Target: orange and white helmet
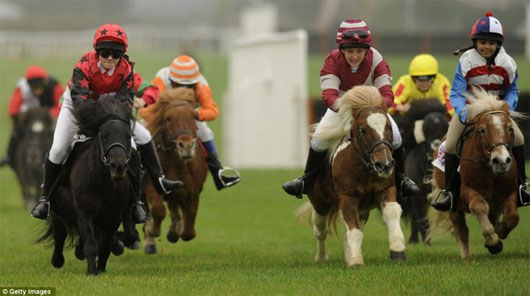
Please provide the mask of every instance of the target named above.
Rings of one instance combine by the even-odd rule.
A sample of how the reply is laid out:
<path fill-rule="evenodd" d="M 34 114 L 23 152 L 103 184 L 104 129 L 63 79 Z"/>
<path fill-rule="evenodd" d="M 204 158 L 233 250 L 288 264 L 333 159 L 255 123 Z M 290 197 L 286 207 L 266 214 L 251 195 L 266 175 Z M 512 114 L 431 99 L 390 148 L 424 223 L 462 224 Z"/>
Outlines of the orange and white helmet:
<path fill-rule="evenodd" d="M 200 74 L 199 67 L 195 60 L 189 56 L 185 55 L 181 55 L 174 59 L 171 64 L 170 67 L 169 79 L 174 82 L 182 85 L 186 85 L 195 84 L 199 82 L 200 78 Z"/>

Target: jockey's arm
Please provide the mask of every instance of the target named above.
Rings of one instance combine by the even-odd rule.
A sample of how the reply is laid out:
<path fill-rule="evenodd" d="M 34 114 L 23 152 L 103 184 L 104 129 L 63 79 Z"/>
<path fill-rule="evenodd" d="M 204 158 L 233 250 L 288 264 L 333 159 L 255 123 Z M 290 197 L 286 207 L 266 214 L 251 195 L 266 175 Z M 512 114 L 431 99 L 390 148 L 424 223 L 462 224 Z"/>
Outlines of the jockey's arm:
<path fill-rule="evenodd" d="M 64 91 L 64 89 L 61 84 L 57 82 L 54 87 L 53 94 L 54 105 L 50 109 L 50 115 L 54 118 L 58 118 L 58 117 L 60 110 L 60 101 Z"/>
<path fill-rule="evenodd" d="M 465 123 L 467 115 L 463 112 L 466 105 L 466 100 L 464 94 L 467 90 L 467 82 L 461 71 L 461 65 L 458 61 L 456 72 L 453 81 L 450 94 L 450 101 L 455 113 L 455 114 L 459 116 L 461 122 Z"/>
<path fill-rule="evenodd" d="M 116 98 L 121 102 L 127 102 L 132 106 L 134 102 L 134 73 L 131 69 L 131 71 L 129 74 L 123 81 L 117 94 L 116 93 Z"/>
<path fill-rule="evenodd" d="M 511 83 L 505 91 L 505 94 L 504 99 L 507 103 L 509 107 L 509 109 L 513 111 L 517 107 L 519 94 L 520 93 L 518 89 L 517 82 L 518 78 L 518 74 L 516 71 L 515 76 L 513 82 Z"/>
<path fill-rule="evenodd" d="M 336 72 L 337 66 L 332 56 L 328 55 L 325 60 L 322 68 L 320 72 L 320 85 L 322 92 L 322 98 L 326 106 L 336 112 L 339 111 L 333 106 L 339 97 L 339 87 L 341 82 L 339 77 Z"/>
<path fill-rule="evenodd" d="M 20 88 L 16 87 L 12 94 L 8 109 L 8 114 L 12 117 L 19 113 L 21 107 L 23 103 L 22 93 Z"/>
<path fill-rule="evenodd" d="M 394 106 L 389 108 L 389 113 L 393 114 L 397 111 L 401 113 L 407 112 L 410 107 L 409 101 L 410 97 L 410 87 L 407 83 L 406 75 L 401 77 L 393 88 L 394 98 Z M 410 78 L 409 81 L 413 81 Z"/>
<path fill-rule="evenodd" d="M 377 65 L 374 70 L 374 80 L 373 85 L 378 88 L 384 100 L 385 104 L 387 108 L 394 106 L 394 95 L 392 91 L 391 82 L 392 78 L 390 69 L 388 64 L 383 58 Z"/>
<path fill-rule="evenodd" d="M 211 121 L 216 119 L 219 113 L 218 108 L 213 98 L 211 90 L 209 86 L 203 83 L 197 91 L 197 97 L 200 107 L 196 111 L 198 121 Z"/>

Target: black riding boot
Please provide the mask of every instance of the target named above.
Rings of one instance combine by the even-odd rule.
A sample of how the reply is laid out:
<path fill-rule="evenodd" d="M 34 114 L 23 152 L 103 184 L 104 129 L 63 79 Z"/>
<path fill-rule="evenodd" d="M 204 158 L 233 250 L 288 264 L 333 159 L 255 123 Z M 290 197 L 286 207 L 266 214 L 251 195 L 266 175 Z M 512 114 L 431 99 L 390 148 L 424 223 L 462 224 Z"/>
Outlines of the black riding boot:
<path fill-rule="evenodd" d="M 34 217 L 40 219 L 47 219 L 49 212 L 49 196 L 56 179 L 61 168 L 61 164 L 57 164 L 53 163 L 46 157 L 44 165 L 43 182 L 42 186 L 41 197 L 38 202 L 36 206 L 32 209 L 31 214 Z"/>
<path fill-rule="evenodd" d="M 18 137 L 16 131 L 13 131 L 10 138 L 6 155 L 3 159 L 0 160 L 0 167 L 2 167 L 6 165 L 11 165 L 9 166 L 13 167 L 13 164 L 14 156 L 17 144 L 17 139 Z"/>
<path fill-rule="evenodd" d="M 144 167 L 151 177 L 153 181 L 154 186 L 158 193 L 163 194 L 169 194 L 172 190 L 182 188 L 184 183 L 180 181 L 174 181 L 166 179 L 163 173 L 158 156 L 155 150 L 155 148 L 151 141 L 147 143 L 142 145 L 138 145 L 138 150 L 141 155 L 141 161 Z"/>
<path fill-rule="evenodd" d="M 515 160 L 517 164 L 519 186 L 518 187 L 518 207 L 530 205 L 530 195 L 527 190 L 530 185 L 527 181 L 525 171 L 525 160 L 524 145 L 516 147 L 515 146 L 512 150 Z"/>
<path fill-rule="evenodd" d="M 132 206 L 132 219 L 133 223 L 138 224 L 146 222 L 147 216 L 145 209 L 144 204 L 141 200 L 141 188 L 142 180 L 139 161 L 136 154 L 135 160 L 131 159 L 130 164 L 129 176 L 133 187 L 134 192 L 133 193 L 135 198 L 135 202 Z"/>
<path fill-rule="evenodd" d="M 404 169 L 404 150 L 403 145 L 394 151 L 393 155 L 395 162 L 395 180 L 397 188 L 401 193 L 402 198 L 408 198 L 420 193 L 419 187 L 409 178 L 405 176 Z"/>
<path fill-rule="evenodd" d="M 459 175 L 457 171 L 459 164 L 459 159 L 455 154 L 445 153 L 445 190 L 441 192 L 445 192 L 446 198 L 439 202 L 434 202 L 431 204 L 436 210 L 445 212 L 446 211 L 456 211 L 456 205 L 460 191 L 460 179 Z"/>
<path fill-rule="evenodd" d="M 312 188 L 320 171 L 325 159 L 327 155 L 327 151 L 322 152 L 318 152 L 310 148 L 303 176 L 287 182 L 281 185 L 285 192 L 296 197 L 296 198 L 301 199 L 303 194 L 307 194 Z"/>
<path fill-rule="evenodd" d="M 223 171 L 225 170 L 220 162 L 217 154 L 208 152 L 206 159 L 208 166 L 210 172 L 211 172 L 215 185 L 218 190 L 232 186 L 236 184 L 240 181 L 240 177 L 238 172 L 236 170 L 229 168 L 228 169 L 233 171 L 237 174 L 233 176 L 223 175 Z"/>

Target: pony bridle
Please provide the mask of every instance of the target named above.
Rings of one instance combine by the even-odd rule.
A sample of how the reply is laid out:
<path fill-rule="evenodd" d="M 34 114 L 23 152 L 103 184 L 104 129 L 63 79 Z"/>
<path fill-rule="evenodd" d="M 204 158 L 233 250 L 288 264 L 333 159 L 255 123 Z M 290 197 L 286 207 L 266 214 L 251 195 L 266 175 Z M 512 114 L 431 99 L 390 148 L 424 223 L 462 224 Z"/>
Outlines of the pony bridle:
<path fill-rule="evenodd" d="M 163 132 L 159 134 L 159 143 L 157 146 L 164 151 L 177 151 L 177 139 L 182 135 L 187 135 L 185 134 L 191 135 L 194 140 L 196 140 L 196 137 L 190 130 L 186 129 L 180 131 L 174 135 L 171 135 L 168 128 L 166 127 Z M 170 140 L 174 145 L 172 145 L 169 147 L 164 145 L 164 135 L 167 134 Z"/>
<path fill-rule="evenodd" d="M 107 157 L 107 155 L 111 149 L 115 147 L 119 147 L 122 148 L 127 156 L 126 162 L 127 164 L 130 160 L 131 156 L 131 149 L 127 149 L 124 144 L 117 142 L 115 142 L 109 145 L 105 148 L 103 146 L 103 142 L 101 136 L 101 132 L 102 131 L 98 132 L 99 144 L 101 155 L 100 159 L 104 165 L 108 167 L 111 165 Z M 123 120 L 116 119 L 113 119 L 108 121 L 117 120 L 121 121 Z"/>
<path fill-rule="evenodd" d="M 355 132 L 357 141 L 361 147 L 362 154 L 357 151 L 359 157 L 363 163 L 368 169 L 370 172 L 377 171 L 375 164 L 371 155 L 377 146 L 382 145 L 386 145 L 391 151 L 393 150 L 391 142 L 384 139 L 376 141 L 371 145 L 369 149 L 367 149 L 362 137 L 360 128 L 357 123 Z M 386 115 L 384 109 L 380 107 L 371 107 L 373 108 L 368 108 L 360 110 L 355 117 L 354 120 L 355 122 L 361 114 L 370 111 L 375 111 L 378 113 L 382 113 Z M 350 142 L 352 139 L 351 130 L 350 132 Z M 355 146 L 353 146 L 355 150 L 357 150 Z"/>
<path fill-rule="evenodd" d="M 474 159 L 461 157 L 461 153 L 458 155 L 461 160 L 481 162 L 484 162 L 489 163 L 488 159 L 490 159 L 492 151 L 498 146 L 504 146 L 509 151 L 511 151 L 514 144 L 515 137 L 513 127 L 510 131 L 511 140 L 509 144 L 502 142 L 495 143 L 491 145 L 487 148 L 488 154 L 488 156 L 480 159 Z M 466 123 L 466 126 L 470 126 L 476 124 L 482 117 L 493 114 L 508 114 L 504 111 L 498 110 L 494 111 L 492 111 L 486 112 L 477 116 L 477 119 L 469 123 Z M 458 146 L 462 146 L 463 145 L 464 137 L 460 137 L 459 141 L 457 142 L 460 142 Z"/>
<path fill-rule="evenodd" d="M 164 151 L 177 151 L 177 140 L 180 136 L 185 135 L 191 135 L 191 136 L 195 142 L 196 140 L 196 135 L 191 131 L 187 129 L 180 130 L 179 132 L 174 135 L 171 135 L 170 130 L 167 125 L 166 125 L 161 133 L 159 133 L 159 144 L 156 146 Z M 182 106 L 187 104 L 191 104 L 190 102 L 186 101 L 179 101 L 173 103 L 167 108 L 168 110 L 174 107 Z M 170 147 L 165 146 L 164 143 L 164 136 L 166 133 L 169 137 L 170 141 L 174 144 Z"/>

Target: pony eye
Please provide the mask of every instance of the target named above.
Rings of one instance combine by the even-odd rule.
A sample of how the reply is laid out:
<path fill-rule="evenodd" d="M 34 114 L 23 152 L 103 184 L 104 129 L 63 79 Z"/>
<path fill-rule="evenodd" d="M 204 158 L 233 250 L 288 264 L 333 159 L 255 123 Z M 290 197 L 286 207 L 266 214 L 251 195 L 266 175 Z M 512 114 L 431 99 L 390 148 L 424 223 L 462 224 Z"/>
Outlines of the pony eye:
<path fill-rule="evenodd" d="M 479 133 L 484 134 L 486 133 L 486 130 L 484 128 L 480 128 L 478 129 Z"/>

